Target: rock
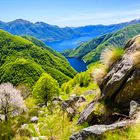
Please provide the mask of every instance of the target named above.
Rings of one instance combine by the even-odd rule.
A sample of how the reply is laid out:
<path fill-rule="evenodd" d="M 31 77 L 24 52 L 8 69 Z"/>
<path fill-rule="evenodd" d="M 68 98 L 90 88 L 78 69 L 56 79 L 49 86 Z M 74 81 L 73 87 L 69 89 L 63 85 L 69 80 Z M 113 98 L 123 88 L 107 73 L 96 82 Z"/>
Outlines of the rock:
<path fill-rule="evenodd" d="M 140 44 L 139 39 L 140 41 L 140 35 L 132 39 L 127 43 L 125 47 L 126 51 L 125 55 L 122 58 L 122 59 L 114 64 L 100 86 L 101 90 L 101 94 L 103 95 L 104 99 L 104 100 L 108 101 L 109 100 L 115 104 L 118 104 L 121 108 L 124 107 L 129 107 L 129 104 L 131 100 L 138 100 L 140 96 L 140 67 L 137 67 L 137 65 L 133 63 L 133 59 L 132 54 L 136 53 L 136 52 L 140 51 Z M 140 61 L 139 59 L 138 61 Z"/>
<path fill-rule="evenodd" d="M 84 96 L 80 96 L 79 101 L 78 99 L 78 103 L 81 103 L 86 101 L 86 100 Z"/>
<path fill-rule="evenodd" d="M 74 112 L 75 112 L 73 108 L 70 107 L 66 109 L 69 114 L 74 114 Z"/>
<path fill-rule="evenodd" d="M 80 103 L 86 101 L 86 99 L 82 96 L 71 95 L 70 99 L 68 100 L 66 100 L 62 102 L 62 106 L 63 110 L 65 110 L 69 107 L 75 108 L 76 107 L 76 103 Z"/>
<path fill-rule="evenodd" d="M 71 122 L 76 113 L 76 110 L 70 107 L 66 109 L 67 113 L 67 116 L 70 120 Z"/>
<path fill-rule="evenodd" d="M 94 108 L 94 104 L 95 102 L 94 101 L 90 103 L 84 110 L 81 114 L 79 120 L 78 119 L 78 124 L 83 124 L 81 123 L 86 122 L 90 123 L 92 121 L 93 117 Z"/>
<path fill-rule="evenodd" d="M 77 133 L 72 135 L 69 139 L 70 140 L 87 140 L 92 139 L 90 140 L 94 139 L 93 140 L 96 138 L 100 138 L 102 135 L 103 134 L 108 131 L 121 128 L 129 125 L 133 124 L 133 121 L 131 120 L 124 120 L 126 121 L 122 121 L 109 125 L 94 125 L 90 127 L 84 129 Z"/>
<path fill-rule="evenodd" d="M 96 90 L 87 90 L 84 94 L 84 96 L 86 96 L 94 94 L 96 95 L 100 93 L 100 90 L 98 89 L 94 89 Z"/>
<path fill-rule="evenodd" d="M 22 126 L 21 124 L 21 129 L 24 129 L 28 127 L 28 124 L 23 124 Z"/>
<path fill-rule="evenodd" d="M 39 115 L 43 115 L 44 113 L 44 111 L 40 110 L 38 112 Z"/>
<path fill-rule="evenodd" d="M 55 105 L 57 105 L 61 103 L 62 101 L 63 100 L 59 97 L 55 97 L 54 99 L 53 97 L 52 103 Z"/>
<path fill-rule="evenodd" d="M 88 105 L 87 106 L 84 110 L 80 115 L 80 117 L 78 121 L 78 124 L 81 124 L 85 122 L 89 124 L 101 123 L 102 122 L 107 118 L 108 118 L 108 116 L 112 113 L 108 111 L 107 112 L 107 108 L 102 101 L 98 101 L 100 100 L 96 101 L 93 101 Z"/>
<path fill-rule="evenodd" d="M 140 109 L 140 104 L 137 102 L 133 100 L 130 102 L 130 110 L 129 115 L 130 117 L 135 116 L 135 113 L 136 115 L 138 111 L 139 113 Z"/>
<path fill-rule="evenodd" d="M 127 127 L 138 122 L 140 122 L 140 105 L 139 103 L 135 101 L 131 101 L 130 104 L 130 118 L 127 116 L 126 115 L 117 113 L 118 114 L 112 114 L 116 116 L 116 115 L 122 118 L 123 118 L 123 120 L 118 122 L 113 123 L 108 125 L 94 125 L 84 129 L 77 133 L 72 135 L 69 140 L 86 140 L 100 138 L 103 136 L 101 135 L 108 131 L 121 128 L 123 127 Z"/>
<path fill-rule="evenodd" d="M 33 123 L 34 123 L 38 122 L 39 118 L 37 116 L 33 116 L 35 117 L 32 117 L 30 121 Z"/>
<path fill-rule="evenodd" d="M 47 140 L 47 137 L 45 136 L 41 136 L 37 137 L 32 137 L 31 140 Z"/>

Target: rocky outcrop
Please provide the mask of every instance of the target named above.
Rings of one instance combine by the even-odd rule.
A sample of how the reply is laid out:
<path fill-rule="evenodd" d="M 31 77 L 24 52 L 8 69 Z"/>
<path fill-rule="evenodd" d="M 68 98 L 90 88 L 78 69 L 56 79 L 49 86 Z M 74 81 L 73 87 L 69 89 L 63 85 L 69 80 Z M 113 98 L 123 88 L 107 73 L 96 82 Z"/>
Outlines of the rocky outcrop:
<path fill-rule="evenodd" d="M 103 81 L 100 87 L 101 88 L 101 92 L 104 97 L 104 100 L 110 100 L 110 101 L 119 105 L 122 107 L 123 106 L 129 106 L 130 101 L 133 100 L 138 100 L 140 96 L 140 67 L 136 67 L 139 65 L 140 61 L 140 60 L 137 60 L 138 63 L 136 64 L 134 59 L 140 59 L 138 58 L 133 58 L 133 54 L 137 52 L 139 52 L 139 56 L 140 54 L 140 36 L 137 36 L 131 40 L 127 43 L 125 47 L 126 51 L 125 55 L 123 57 L 119 62 L 115 63 L 110 71 Z"/>
<path fill-rule="evenodd" d="M 128 114 L 129 110 L 129 104 L 131 100 L 137 100 L 137 102 L 140 98 L 140 36 L 136 36 L 136 37 L 130 40 L 125 46 L 126 52 L 122 59 L 117 62 L 111 67 L 109 72 L 105 78 L 100 86 L 102 96 L 99 100 L 91 102 L 80 115 L 80 119 L 78 121 L 79 124 L 86 122 L 90 124 L 93 122 L 97 123 L 96 119 L 97 120 L 100 120 L 102 123 L 102 118 L 105 118 L 109 116 L 114 112 L 107 109 L 111 108 L 110 107 L 110 104 L 108 108 L 107 105 L 109 103 L 111 103 L 111 105 L 119 107 L 123 113 Z M 96 106 L 99 102 L 104 102 L 106 103 L 106 107 L 102 110 L 101 109 L 102 114 L 98 116 L 96 114 L 97 109 Z M 135 58 L 133 57 L 135 53 L 137 53 L 137 57 Z M 107 111 L 106 112 L 106 113 L 103 112 Z"/>
<path fill-rule="evenodd" d="M 103 134 L 106 132 L 121 128 L 130 126 L 136 123 L 138 119 L 139 123 L 140 122 L 139 117 L 140 119 L 140 104 L 136 103 L 138 102 L 132 101 L 130 103 L 130 119 L 125 119 L 121 121 L 116 122 L 109 125 L 94 125 L 84 129 L 79 132 L 72 135 L 69 140 L 87 140 L 91 139 L 102 138 Z"/>
<path fill-rule="evenodd" d="M 87 106 L 81 114 L 79 120 L 78 119 L 78 124 L 81 124 L 85 122 L 91 125 L 94 124 L 98 123 L 102 123 L 106 121 L 107 122 L 108 117 L 109 119 L 110 114 L 112 114 L 112 110 L 107 107 L 104 103 L 103 101 L 102 103 L 102 99 L 97 100 L 99 101 L 93 101 L 89 104 Z"/>
<path fill-rule="evenodd" d="M 86 99 L 82 96 L 77 96 L 74 94 L 75 95 L 71 95 L 70 99 L 66 100 L 62 102 L 62 107 L 63 111 L 67 112 L 67 116 L 70 118 L 71 121 L 73 117 L 78 113 L 77 109 L 79 108 L 80 104 L 81 103 L 86 101 Z"/>
<path fill-rule="evenodd" d="M 68 140 L 90 140 L 88 139 L 94 140 L 96 138 L 102 137 L 102 133 L 103 134 L 108 131 L 113 130 L 117 128 L 118 129 L 132 124 L 134 122 L 131 120 L 127 120 L 119 122 L 109 125 L 95 125 L 84 129 L 70 137 L 70 139 Z"/>
<path fill-rule="evenodd" d="M 126 126 L 127 126 L 135 122 L 137 114 L 140 114 L 140 107 L 139 103 L 140 97 L 140 35 L 132 39 L 126 44 L 125 49 L 125 53 L 121 60 L 118 61 L 112 65 L 107 75 L 103 80 L 103 81 L 100 86 L 101 92 L 101 98 L 97 100 L 92 102 L 88 105 L 87 106 L 81 114 L 77 124 L 81 124 L 85 122 L 86 122 L 90 125 L 93 125 L 80 131 L 72 136 L 71 136 L 70 140 L 86 140 L 90 138 L 93 139 L 97 136 L 101 136 L 104 133 L 110 130 L 112 130 Z M 112 118 L 108 120 L 111 122 L 107 122 L 108 118 Z M 117 112 L 115 112 L 116 107 L 117 108 Z M 98 125 L 94 125 L 95 124 L 100 124 Z M 131 101 L 134 100 L 136 101 Z M 105 125 L 100 125 L 103 124 Z"/>

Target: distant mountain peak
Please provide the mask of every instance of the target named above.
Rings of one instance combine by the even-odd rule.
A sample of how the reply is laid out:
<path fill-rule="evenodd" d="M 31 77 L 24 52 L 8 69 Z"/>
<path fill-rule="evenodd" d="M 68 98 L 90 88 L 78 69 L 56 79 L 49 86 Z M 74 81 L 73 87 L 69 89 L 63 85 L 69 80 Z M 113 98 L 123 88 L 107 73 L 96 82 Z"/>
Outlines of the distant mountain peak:
<path fill-rule="evenodd" d="M 15 20 L 7 23 L 20 24 L 32 24 L 32 22 L 25 20 L 21 19 L 17 19 Z"/>

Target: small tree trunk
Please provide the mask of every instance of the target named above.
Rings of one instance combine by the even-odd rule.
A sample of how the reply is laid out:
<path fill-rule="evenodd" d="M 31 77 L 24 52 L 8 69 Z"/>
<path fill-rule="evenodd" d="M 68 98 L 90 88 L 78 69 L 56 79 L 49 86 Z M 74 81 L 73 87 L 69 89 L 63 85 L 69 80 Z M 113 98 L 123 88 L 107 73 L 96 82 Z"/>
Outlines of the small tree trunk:
<path fill-rule="evenodd" d="M 8 120 L 8 116 L 7 109 L 4 110 L 5 121 L 7 122 Z"/>
<path fill-rule="evenodd" d="M 8 116 L 9 115 L 5 114 L 5 119 L 6 123 L 8 120 Z"/>

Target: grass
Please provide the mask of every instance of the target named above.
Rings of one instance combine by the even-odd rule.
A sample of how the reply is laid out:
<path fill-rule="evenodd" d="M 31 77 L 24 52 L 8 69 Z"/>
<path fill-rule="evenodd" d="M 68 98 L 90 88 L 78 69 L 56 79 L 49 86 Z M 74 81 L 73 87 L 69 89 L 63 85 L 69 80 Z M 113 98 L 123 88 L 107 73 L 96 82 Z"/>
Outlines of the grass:
<path fill-rule="evenodd" d="M 140 67 L 140 51 L 136 51 L 136 52 L 130 54 L 130 58 L 129 56 L 130 61 L 132 61 L 133 65 L 137 67 L 137 66 Z"/>
<path fill-rule="evenodd" d="M 107 140 L 140 140 L 140 124 L 136 124 L 136 125 L 126 128 L 125 128 L 118 130 L 113 131 L 105 133 L 104 138 L 102 139 Z"/>
<path fill-rule="evenodd" d="M 105 49 L 101 54 L 100 58 L 101 62 L 109 68 L 112 64 L 121 58 L 124 54 L 124 49 L 119 47 L 110 47 L 106 49 Z"/>

